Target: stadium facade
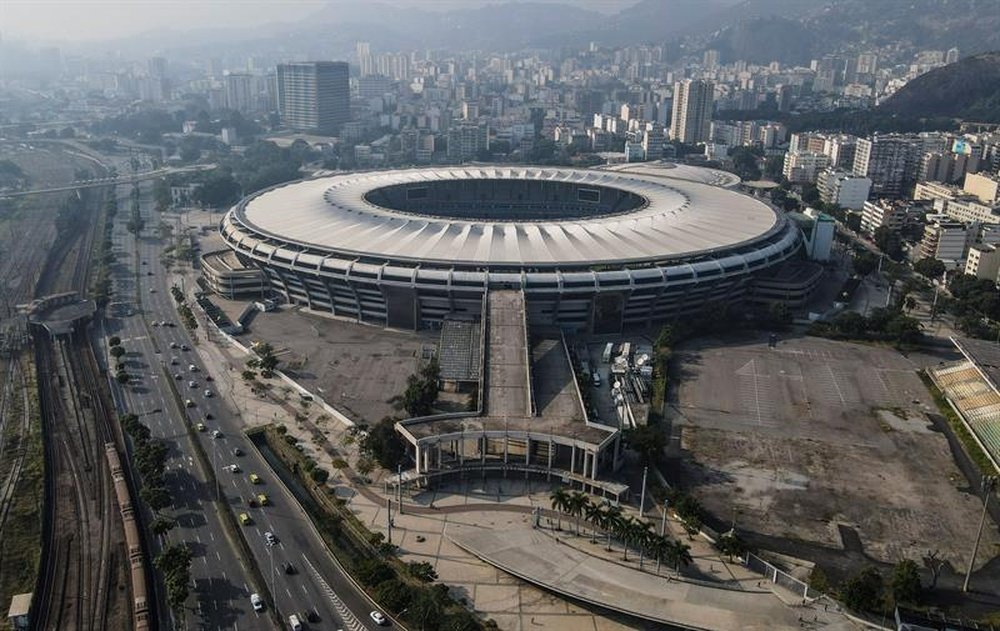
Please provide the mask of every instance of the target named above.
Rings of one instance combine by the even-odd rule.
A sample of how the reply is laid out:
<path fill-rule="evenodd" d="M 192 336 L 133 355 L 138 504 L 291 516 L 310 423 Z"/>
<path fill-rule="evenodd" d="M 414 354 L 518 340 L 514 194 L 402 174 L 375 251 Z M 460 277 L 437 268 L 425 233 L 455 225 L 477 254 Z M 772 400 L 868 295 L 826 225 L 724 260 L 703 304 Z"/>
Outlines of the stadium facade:
<path fill-rule="evenodd" d="M 228 212 L 221 223 L 221 235 L 243 264 L 263 270 L 271 287 L 292 303 L 368 323 L 401 328 L 437 327 L 448 313 L 479 315 L 488 289 L 523 289 L 530 322 L 558 325 L 565 330 L 610 333 L 633 327 L 646 327 L 704 310 L 708 305 L 741 301 L 752 291 L 754 279 L 799 253 L 802 237 L 794 224 L 762 202 L 729 189 L 696 180 L 700 170 L 711 180 L 713 171 L 682 167 L 641 174 L 549 167 L 470 166 L 343 174 L 284 184 L 246 198 Z"/>

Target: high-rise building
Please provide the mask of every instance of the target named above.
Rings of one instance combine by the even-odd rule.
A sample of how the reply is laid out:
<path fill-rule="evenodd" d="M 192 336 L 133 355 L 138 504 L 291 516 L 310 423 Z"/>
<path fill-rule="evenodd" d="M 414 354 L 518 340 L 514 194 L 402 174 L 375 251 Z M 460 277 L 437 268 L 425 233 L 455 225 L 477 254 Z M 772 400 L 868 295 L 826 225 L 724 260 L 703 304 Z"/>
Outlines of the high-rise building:
<path fill-rule="evenodd" d="M 254 87 L 254 76 L 246 73 L 229 73 L 224 76 L 226 108 L 244 113 L 255 112 L 257 99 Z"/>
<path fill-rule="evenodd" d="M 719 64 L 719 51 L 714 49 L 708 49 L 703 54 L 703 66 L 707 69 L 711 70 L 717 68 Z"/>
<path fill-rule="evenodd" d="M 348 66 L 347 62 L 335 62 L 325 61 L 279 64 L 277 68 L 278 96 L 278 107 L 284 124 L 294 129 L 327 133 L 333 133 L 350 118 L 350 108 Z"/>
<path fill-rule="evenodd" d="M 861 210 L 868 198 L 871 182 L 866 176 L 859 176 L 846 172 L 828 168 L 819 173 L 817 180 L 817 184 L 821 199 L 824 203 L 835 204 L 843 208 Z"/>
<path fill-rule="evenodd" d="M 372 55 L 369 42 L 359 42 L 356 43 L 356 55 L 360 69 L 360 76 L 365 77 L 374 74 L 374 59 Z"/>
<path fill-rule="evenodd" d="M 685 80 L 674 84 L 674 94 L 670 133 L 670 139 L 690 144 L 705 142 L 709 139 L 714 95 L 714 86 L 711 82 L 700 80 Z"/>
<path fill-rule="evenodd" d="M 900 198 L 909 181 L 916 178 L 916 164 L 912 158 L 913 148 L 913 139 L 897 135 L 876 135 L 869 139 L 863 138 L 858 140 L 852 169 L 855 174 L 868 177 L 872 181 L 871 198 Z M 912 166 L 913 173 L 909 173 Z"/>

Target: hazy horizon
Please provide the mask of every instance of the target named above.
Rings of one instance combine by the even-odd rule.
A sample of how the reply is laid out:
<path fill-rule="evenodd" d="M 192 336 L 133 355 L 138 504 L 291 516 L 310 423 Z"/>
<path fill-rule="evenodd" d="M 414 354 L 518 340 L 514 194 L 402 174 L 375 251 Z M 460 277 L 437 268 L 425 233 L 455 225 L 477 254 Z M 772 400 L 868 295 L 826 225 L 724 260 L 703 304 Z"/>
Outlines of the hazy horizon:
<path fill-rule="evenodd" d="M 60 0 L 6 0 L 0 9 L 0 34 L 5 38 L 35 45 L 55 43 L 95 43 L 138 35 L 165 26 L 171 30 L 182 31 L 208 28 L 215 26 L 226 29 L 259 27 L 270 23 L 298 21 L 328 5 L 347 4 L 358 5 L 355 0 L 258 0 L 239 2 L 228 0 L 90 0 L 82 1 Z M 505 3 L 504 0 L 386 0 L 386 4 L 404 7 L 443 11 Z M 578 7 L 609 14 L 635 4 L 639 0 L 531 0 L 531 2 L 563 2 Z"/>

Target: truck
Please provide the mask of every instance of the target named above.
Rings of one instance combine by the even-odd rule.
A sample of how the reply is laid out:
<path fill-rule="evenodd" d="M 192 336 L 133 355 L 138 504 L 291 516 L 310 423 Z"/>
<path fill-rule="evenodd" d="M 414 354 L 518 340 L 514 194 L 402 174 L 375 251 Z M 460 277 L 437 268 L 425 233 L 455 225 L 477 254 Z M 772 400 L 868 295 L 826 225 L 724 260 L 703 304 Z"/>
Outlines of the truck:
<path fill-rule="evenodd" d="M 614 345 L 612 342 L 608 342 L 605 346 L 604 350 L 602 354 L 602 362 L 606 364 L 610 362 L 613 351 Z"/>

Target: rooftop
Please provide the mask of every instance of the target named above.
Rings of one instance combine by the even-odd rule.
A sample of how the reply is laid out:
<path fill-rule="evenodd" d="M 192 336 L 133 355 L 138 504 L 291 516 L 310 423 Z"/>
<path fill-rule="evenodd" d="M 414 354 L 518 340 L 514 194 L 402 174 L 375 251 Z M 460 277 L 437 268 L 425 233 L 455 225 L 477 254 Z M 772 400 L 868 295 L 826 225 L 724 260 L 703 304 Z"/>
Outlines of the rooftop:
<path fill-rule="evenodd" d="M 562 168 L 481 166 L 475 167 L 433 168 L 338 175 L 282 185 L 256 195 L 234 209 L 234 219 L 260 235 L 324 252 L 418 262 L 481 264 L 505 263 L 526 265 L 591 264 L 666 260 L 733 248 L 759 240 L 779 230 L 784 222 L 769 206 L 740 193 L 692 180 L 690 170 L 664 169 L 639 174 Z M 519 199 L 510 205 L 518 219 L 506 220 L 496 208 L 487 214 L 451 207 L 465 202 L 456 201 L 436 213 L 429 203 L 422 204 L 420 212 L 395 210 L 373 203 L 371 193 L 377 189 L 403 188 L 402 195 L 412 201 L 429 189 L 452 181 L 457 189 L 472 180 L 518 181 L 520 189 L 556 183 L 576 196 L 572 199 Z M 551 218 L 552 205 L 587 204 L 598 191 L 609 191 L 644 200 L 640 205 L 622 204 L 621 208 L 557 219 Z M 534 206 L 545 211 L 534 216 L 524 209 Z"/>

